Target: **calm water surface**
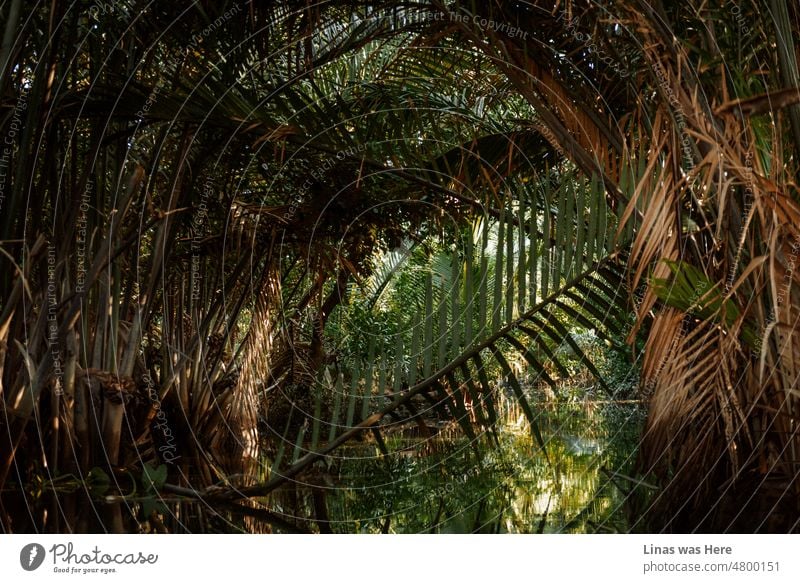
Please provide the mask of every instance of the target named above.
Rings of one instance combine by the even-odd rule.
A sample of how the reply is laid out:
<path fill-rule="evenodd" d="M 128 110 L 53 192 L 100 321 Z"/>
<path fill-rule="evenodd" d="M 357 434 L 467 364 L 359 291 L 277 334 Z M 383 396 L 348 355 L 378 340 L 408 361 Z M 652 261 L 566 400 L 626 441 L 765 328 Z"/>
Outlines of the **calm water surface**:
<path fill-rule="evenodd" d="M 302 483 L 286 485 L 268 498 L 243 504 L 221 506 L 156 497 L 140 491 L 111 503 L 97 490 L 63 484 L 41 488 L 39 492 L 3 492 L 3 504 L 9 522 L 2 527 L 5 532 L 189 532 L 489 533 L 626 532 L 630 525 L 626 504 L 627 478 L 635 456 L 643 415 L 638 404 L 585 402 L 572 404 L 544 404 L 538 407 L 537 425 L 545 445 L 544 452 L 530 432 L 521 412 L 511 407 L 504 412 L 506 424 L 496 432 L 496 438 L 484 435 L 471 442 L 456 428 L 444 428 L 434 437 L 425 439 L 408 431 L 389 433 L 385 443 L 391 454 L 382 456 L 376 442 L 362 441 L 341 449 L 302 477 Z M 267 456 L 244 474 L 232 478 L 246 484 L 263 478 L 274 461 Z"/>

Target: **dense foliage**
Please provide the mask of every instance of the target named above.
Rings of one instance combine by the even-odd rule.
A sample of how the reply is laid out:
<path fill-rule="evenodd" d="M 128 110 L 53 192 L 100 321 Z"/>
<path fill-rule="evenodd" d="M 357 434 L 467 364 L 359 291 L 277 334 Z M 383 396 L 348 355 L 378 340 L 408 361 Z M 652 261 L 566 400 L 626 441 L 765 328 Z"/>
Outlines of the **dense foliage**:
<path fill-rule="evenodd" d="M 796 181 L 800 136 L 797 53 L 798 7 L 784 0 L 723 4 L 625 1 L 355 2 L 53 2 L 28 11 L 22 0 L 10 0 L 0 7 L 5 25 L 0 53 L 1 160 L 0 278 L 0 489 L 14 476 L 77 474 L 200 458 L 217 463 L 204 471 L 207 484 L 225 475 L 224 465 L 263 446 L 275 457 L 269 476 L 236 494 L 263 495 L 306 471 L 326 454 L 367 432 L 385 449 L 381 433 L 398 424 L 425 426 L 431 418 L 456 420 L 469 440 L 495 431 L 501 384 L 520 405 L 539 448 L 544 449 L 534 392 L 546 386 L 557 395 L 565 379 L 583 374 L 599 393 L 620 398 L 635 389 L 649 406 L 637 472 L 663 487 L 644 510 L 660 529 L 796 530 L 800 514 L 797 410 L 800 202 Z"/>

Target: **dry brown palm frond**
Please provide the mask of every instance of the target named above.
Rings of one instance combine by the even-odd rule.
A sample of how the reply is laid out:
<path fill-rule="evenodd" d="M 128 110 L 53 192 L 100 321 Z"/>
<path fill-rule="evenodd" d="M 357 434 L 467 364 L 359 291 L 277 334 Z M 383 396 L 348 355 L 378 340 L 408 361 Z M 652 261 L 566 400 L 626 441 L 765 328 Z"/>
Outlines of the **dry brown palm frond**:
<path fill-rule="evenodd" d="M 631 254 L 631 288 L 645 280 L 649 288 L 637 311 L 640 326 L 648 312 L 655 311 L 646 346 L 643 376 L 645 397 L 649 397 L 650 413 L 641 451 L 641 464 L 660 474 L 675 497 L 698 509 L 716 479 L 725 475 L 731 484 L 742 485 L 758 470 L 765 480 L 779 479 L 797 488 L 798 404 L 796 386 L 800 366 L 797 337 L 798 276 L 795 266 L 800 245 L 800 207 L 783 161 L 779 123 L 765 141 L 748 118 L 761 112 L 769 94 L 730 101 L 723 78 L 721 96 L 710 97 L 724 104 L 712 110 L 698 100 L 700 81 L 694 78 L 684 48 L 667 40 L 647 15 L 631 16 L 645 45 L 644 54 L 655 75 L 661 102 L 649 140 L 648 171 L 637 187 L 630 206 L 648 200 Z M 729 315 L 688 313 L 655 301 L 653 283 L 670 277 L 665 261 L 678 259 L 694 268 L 723 295 Z M 773 101 L 786 106 L 796 102 L 795 92 L 772 92 Z M 735 116 L 738 107 L 750 115 Z"/>
<path fill-rule="evenodd" d="M 726 101 L 714 111 L 715 115 L 720 116 L 731 112 L 741 116 L 752 116 L 770 113 L 774 113 L 781 109 L 800 103 L 800 89 L 796 88 L 789 88 L 772 92 L 768 92 L 760 95 Z"/>
<path fill-rule="evenodd" d="M 631 257 L 629 262 L 632 267 L 631 283 L 628 289 L 636 289 L 647 271 L 650 278 L 664 278 L 668 276 L 669 269 L 662 259 L 673 260 L 678 259 L 679 249 L 679 231 L 680 219 L 677 213 L 678 199 L 669 174 L 663 174 L 662 180 L 657 186 L 642 220 L 639 231 L 632 245 Z M 656 297 L 652 289 L 648 288 L 641 302 L 637 308 L 638 322 L 628 337 L 633 339 L 645 317 L 655 303 Z"/>
<path fill-rule="evenodd" d="M 673 335 L 666 352 L 658 359 L 651 358 L 646 365 L 654 375 L 647 380 L 654 385 L 643 443 L 643 458 L 651 464 L 647 469 L 665 477 L 669 468 L 695 472 L 716 466 L 720 461 L 722 455 L 727 449 L 727 461 L 735 475 L 739 468 L 741 451 L 749 449 L 750 439 L 745 413 L 738 392 L 743 390 L 738 380 L 745 376 L 750 366 L 749 362 L 740 360 L 737 339 L 719 326 L 697 321 L 676 311 L 669 318 Z M 683 482 L 677 479 L 675 488 L 683 488 Z M 664 327 L 660 326 L 659 331 L 666 334 Z M 652 348 L 662 348 L 662 342 Z"/>

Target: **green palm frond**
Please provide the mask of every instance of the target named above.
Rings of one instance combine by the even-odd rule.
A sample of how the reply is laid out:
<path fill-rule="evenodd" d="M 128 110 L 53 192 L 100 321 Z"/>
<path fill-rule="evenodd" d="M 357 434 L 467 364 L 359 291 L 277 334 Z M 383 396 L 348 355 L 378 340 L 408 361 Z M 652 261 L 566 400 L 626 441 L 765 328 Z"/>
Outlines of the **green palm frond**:
<path fill-rule="evenodd" d="M 360 415 L 352 405 L 339 438 L 318 452 L 310 452 L 298 462 L 302 467 L 364 428 L 380 429 L 382 418 L 391 419 L 390 425 L 415 421 L 426 408 L 458 423 L 467 438 L 474 439 L 473 420 L 490 434 L 496 429 L 498 389 L 489 379 L 500 377 L 524 412 L 535 440 L 546 454 L 532 390 L 540 381 L 558 390 L 558 379 L 570 377 L 571 360 L 577 360 L 595 376 L 599 388 L 613 395 L 597 367 L 574 338 L 575 326 L 609 339 L 627 330 L 628 295 L 625 286 L 625 258 L 611 242 L 618 225 L 603 211 L 606 201 L 594 180 L 576 181 L 571 174 L 553 174 L 541 182 L 538 190 L 519 182 L 527 202 L 501 205 L 498 220 L 479 220 L 452 249 L 444 248 L 426 258 L 424 247 L 417 247 L 415 263 L 395 272 L 397 257 L 389 254 L 372 292 L 402 297 L 405 320 L 394 325 L 392 342 L 383 341 L 370 329 L 366 364 L 343 371 L 351 380 L 351 392 L 359 394 Z M 299 469 L 295 465 L 274 475 L 270 488 Z M 386 366 L 382 360 L 391 354 L 395 366 Z M 428 402 L 422 409 L 413 402 L 420 397 Z M 379 359 L 374 346 L 384 346 Z M 536 285 L 541 278 L 548 282 L 542 287 Z M 533 374 L 520 374 L 526 367 Z"/>

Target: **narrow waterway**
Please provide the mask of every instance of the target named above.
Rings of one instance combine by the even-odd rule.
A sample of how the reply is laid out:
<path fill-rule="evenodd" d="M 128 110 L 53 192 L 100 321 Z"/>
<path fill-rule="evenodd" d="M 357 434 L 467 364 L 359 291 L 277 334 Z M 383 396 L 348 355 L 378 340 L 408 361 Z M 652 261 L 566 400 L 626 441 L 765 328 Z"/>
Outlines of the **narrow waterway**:
<path fill-rule="evenodd" d="M 370 439 L 344 447 L 303 476 L 300 482 L 287 484 L 267 498 L 241 505 L 215 505 L 154 495 L 132 487 L 126 497 L 107 496 L 97 483 L 40 484 L 38 489 L 3 492 L 3 504 L 10 521 L 3 529 L 12 532 L 191 532 L 482 533 L 628 532 L 631 523 L 626 494 L 631 484 L 626 481 L 634 460 L 644 414 L 637 403 L 585 402 L 562 404 L 549 403 L 538 406 L 537 427 L 545 446 L 542 450 L 521 412 L 511 406 L 500 414 L 505 421 L 493 435 L 478 435 L 476 440 L 466 439 L 457 427 L 443 428 L 433 437 L 424 438 L 407 431 L 390 432 L 384 441 L 390 455 L 381 455 L 379 446 Z M 265 459 L 240 480 L 251 483 L 264 473 L 273 460 Z"/>
<path fill-rule="evenodd" d="M 375 458 L 374 446 L 368 443 L 350 447 L 328 462 L 328 469 L 316 476 L 316 489 L 288 488 L 274 497 L 274 508 L 288 517 L 314 516 L 317 527 L 335 532 L 448 533 L 627 532 L 626 495 L 626 475 L 633 463 L 643 416 L 638 405 L 590 402 L 541 407 L 538 423 L 546 454 L 529 431 L 520 411 L 509 411 L 505 417 L 513 421 L 497 431 L 495 438 L 472 441 L 442 432 L 431 439 L 392 437 L 385 442 L 392 455 Z"/>

